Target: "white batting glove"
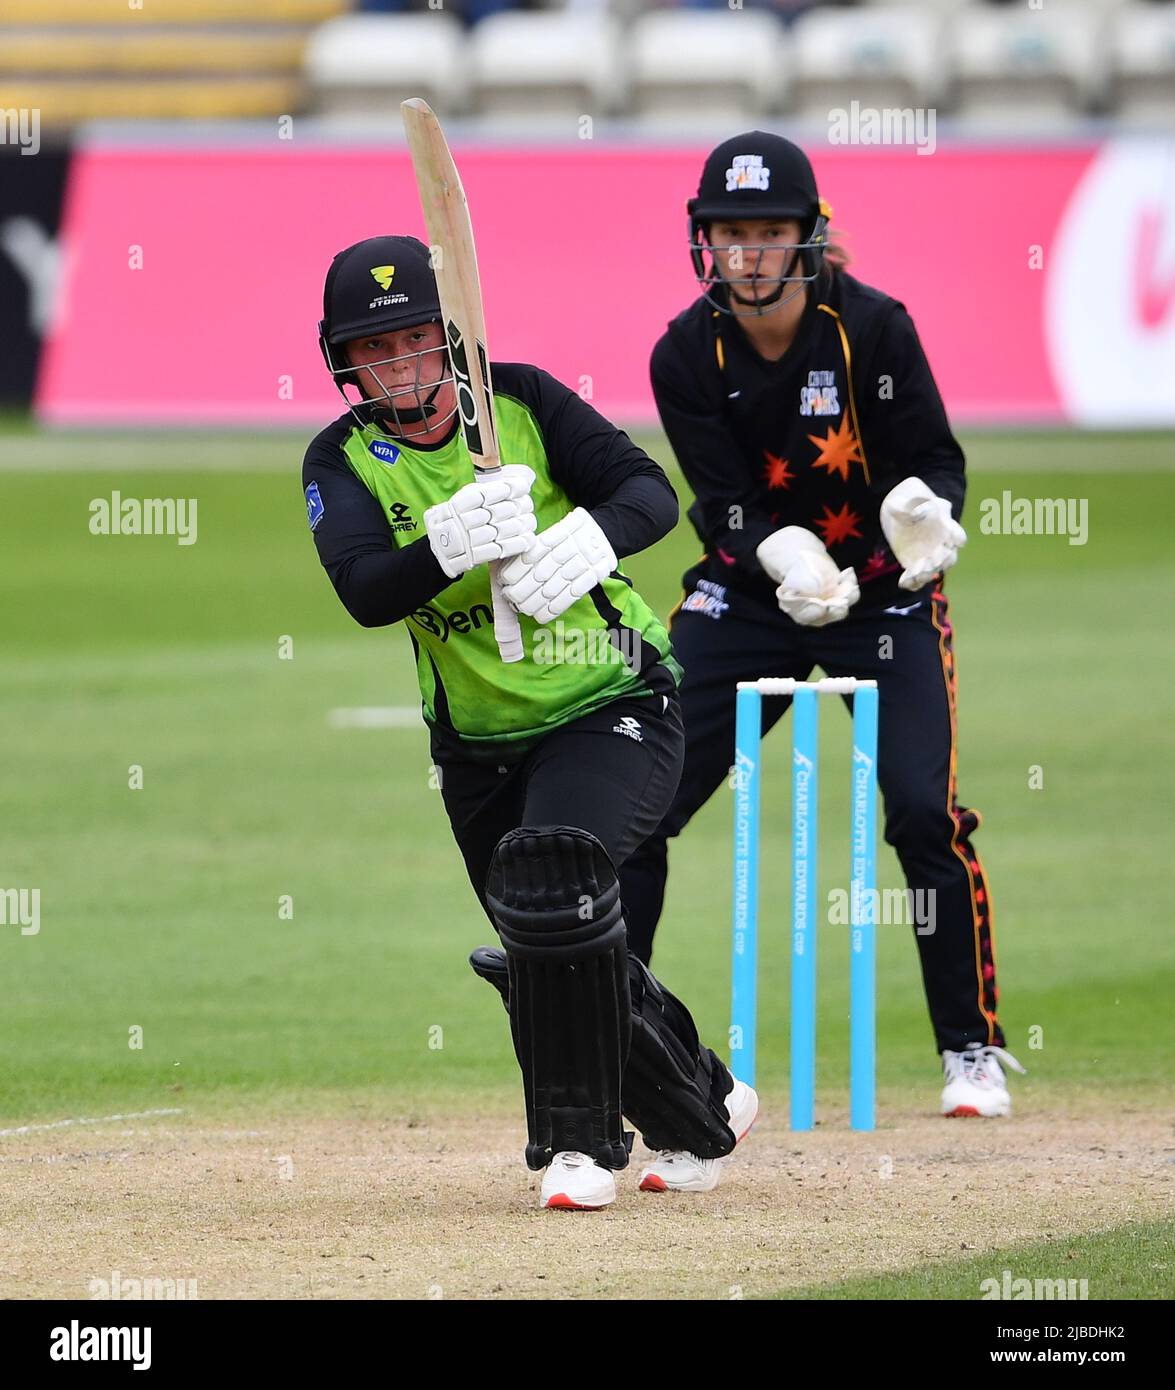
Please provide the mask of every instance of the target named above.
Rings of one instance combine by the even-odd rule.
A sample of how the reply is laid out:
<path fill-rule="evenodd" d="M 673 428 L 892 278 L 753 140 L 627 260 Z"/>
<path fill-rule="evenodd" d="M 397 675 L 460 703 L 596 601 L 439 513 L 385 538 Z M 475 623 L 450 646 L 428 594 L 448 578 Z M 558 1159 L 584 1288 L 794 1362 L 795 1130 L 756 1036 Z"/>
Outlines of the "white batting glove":
<path fill-rule="evenodd" d="M 892 489 L 883 500 L 880 511 L 882 529 L 895 555 L 904 568 L 898 584 L 905 590 L 916 590 L 956 563 L 959 549 L 966 544 L 966 532 L 952 517 L 949 502 L 931 491 L 921 479 L 908 477 Z"/>
<path fill-rule="evenodd" d="M 618 560 L 604 532 L 587 510 L 577 507 L 564 518 L 534 537 L 528 549 L 502 566 L 499 575 L 504 595 L 516 610 L 544 624 L 553 621 L 616 569 Z"/>
<path fill-rule="evenodd" d="M 536 523 L 530 489 L 536 479 L 533 470 L 523 465 L 507 465 L 460 489 L 447 501 L 427 508 L 424 513 L 424 523 L 431 548 L 445 574 L 452 580 L 478 565 L 519 555 L 530 545 L 534 537 Z"/>
<path fill-rule="evenodd" d="M 859 599 L 859 589 L 854 571 L 850 568 L 838 570 L 822 541 L 813 533 L 800 526 L 788 526 L 773 533 L 757 546 L 756 555 L 765 572 L 778 583 L 776 595 L 780 609 L 799 624 L 818 627 L 845 619 L 849 608 Z"/>

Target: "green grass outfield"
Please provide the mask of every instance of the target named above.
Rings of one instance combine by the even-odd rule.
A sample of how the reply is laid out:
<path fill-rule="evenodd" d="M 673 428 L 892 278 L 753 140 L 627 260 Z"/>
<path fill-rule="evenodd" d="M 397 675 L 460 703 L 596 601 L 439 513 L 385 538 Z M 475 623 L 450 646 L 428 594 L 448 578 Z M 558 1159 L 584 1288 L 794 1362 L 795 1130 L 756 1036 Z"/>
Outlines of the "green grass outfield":
<path fill-rule="evenodd" d="M 181 1105 L 303 1105 L 374 1094 L 398 1109 L 440 1096 L 456 1106 L 517 1098 L 514 1066 L 500 1004 L 464 964 L 468 949 L 491 938 L 450 839 L 421 727 L 362 732 L 328 727 L 333 707 L 418 705 L 406 635 L 357 628 L 339 605 L 313 553 L 299 481 L 301 437 L 44 435 L 16 426 L 0 438 L 4 719 L 0 733 L 0 887 L 40 889 L 40 933 L 0 926 L 0 1125 Z M 1011 1046 L 1032 1072 L 1016 1086 L 1023 1099 L 1096 1093 L 1160 1104 L 1172 1072 L 1171 779 L 1175 761 L 1175 672 L 1169 623 L 1175 604 L 1175 437 L 1018 434 L 969 437 L 971 542 L 951 580 L 961 688 L 961 798 L 986 816 L 978 841 L 993 887 L 1004 1021 Z M 728 1015 L 729 796 L 722 793 L 698 816 L 675 855 L 656 968 L 694 1009 L 704 1034 L 721 1047 Z M 878 992 L 882 1104 L 934 1102 L 937 1072 L 913 942 L 899 927 L 881 931 Z M 761 1055 L 764 1088 L 782 1088 L 786 1069 L 786 733 L 767 742 Z M 134 496 L 196 496 L 199 542 L 89 535 L 89 502 L 117 490 Z M 1088 499 L 1089 541 L 980 535 L 977 501 L 1007 488 L 1015 495 Z M 844 1105 L 847 1061 L 845 933 L 828 933 L 821 947 L 820 1095 Z M 839 708 L 824 719 L 824 888 L 847 855 L 847 720 Z M 670 539 L 629 565 L 638 585 L 664 614 L 697 547 L 684 521 Z M 883 847 L 882 882 L 897 883 L 892 853 Z M 144 768 L 144 790 L 127 789 L 131 765 Z M 293 638 L 293 660 L 278 660 L 279 638 Z M 293 920 L 278 918 L 281 896 L 293 896 Z M 1031 767 L 1043 769 L 1043 788 L 1029 789 Z M 664 459 L 664 440 L 642 441 Z"/>
<path fill-rule="evenodd" d="M 979 1299 L 997 1292 L 983 1282 L 995 1278 L 1002 1298 L 1005 1270 L 1011 1279 L 1045 1280 L 1055 1296 L 1057 1280 L 1066 1280 L 1065 1297 L 1069 1295 L 1068 1279 L 1077 1280 L 1073 1294 L 1091 1300 L 1168 1299 L 1171 1294 L 1175 1222 L 1133 1223 L 1090 1235 L 1080 1234 L 990 1250 L 978 1256 L 926 1265 L 902 1273 L 787 1291 L 788 1299 L 862 1300 Z M 1008 1285 L 1014 1296 L 1024 1285 Z"/>

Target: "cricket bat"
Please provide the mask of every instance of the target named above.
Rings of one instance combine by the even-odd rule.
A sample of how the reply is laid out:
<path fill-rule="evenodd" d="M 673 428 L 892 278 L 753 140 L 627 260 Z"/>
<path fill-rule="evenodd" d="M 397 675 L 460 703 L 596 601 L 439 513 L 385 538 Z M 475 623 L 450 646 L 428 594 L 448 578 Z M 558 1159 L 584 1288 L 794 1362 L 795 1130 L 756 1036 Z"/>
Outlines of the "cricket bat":
<path fill-rule="evenodd" d="M 453 369 L 462 432 L 478 478 L 500 467 L 484 315 L 471 221 L 462 184 L 437 117 L 423 98 L 404 100 L 401 109 L 426 224 L 444 324 L 444 330 Z M 495 635 L 502 662 L 511 663 L 523 659 L 524 651 L 518 616 L 502 594 L 498 573 L 499 561 L 489 565 Z"/>

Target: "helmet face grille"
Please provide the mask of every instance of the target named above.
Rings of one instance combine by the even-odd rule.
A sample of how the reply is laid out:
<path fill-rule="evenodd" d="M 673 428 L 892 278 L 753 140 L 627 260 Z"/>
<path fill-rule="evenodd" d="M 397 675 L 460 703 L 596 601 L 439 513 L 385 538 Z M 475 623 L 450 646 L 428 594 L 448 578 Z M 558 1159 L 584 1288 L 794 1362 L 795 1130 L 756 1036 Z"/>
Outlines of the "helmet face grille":
<path fill-rule="evenodd" d="M 327 341 L 325 335 L 320 335 L 320 343 L 328 369 L 351 413 L 361 426 L 377 425 L 410 442 L 413 436 L 430 434 L 445 425 L 457 415 L 455 380 L 447 349 L 444 345 L 380 359 L 355 368 L 347 361 L 344 349 Z M 433 402 L 445 385 L 454 386 L 452 407 L 442 415 Z M 412 363 L 412 379 L 396 381 L 397 369 L 404 363 Z M 439 365 L 431 359 L 440 354 Z"/>
<path fill-rule="evenodd" d="M 691 216 L 690 249 L 695 276 L 708 302 L 721 312 L 734 317 L 758 317 L 770 312 L 797 295 L 821 273 L 827 241 L 827 218 L 819 214 L 807 238 L 799 242 L 746 243 L 716 248 L 709 241 L 709 225 Z M 760 273 L 767 252 L 783 252 L 782 274 L 767 277 Z M 717 252 L 727 258 L 727 269 L 733 274 L 724 276 Z M 739 290 L 740 303 L 733 298 L 732 285 L 738 283 Z M 790 293 L 784 293 L 788 286 L 794 286 Z"/>

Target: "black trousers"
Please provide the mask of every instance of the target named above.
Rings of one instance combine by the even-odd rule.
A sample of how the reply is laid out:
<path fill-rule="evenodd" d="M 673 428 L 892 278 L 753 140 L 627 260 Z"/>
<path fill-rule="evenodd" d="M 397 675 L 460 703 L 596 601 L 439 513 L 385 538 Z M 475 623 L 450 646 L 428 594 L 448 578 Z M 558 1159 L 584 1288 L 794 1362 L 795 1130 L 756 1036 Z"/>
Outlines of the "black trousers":
<path fill-rule="evenodd" d="M 687 743 L 679 791 L 661 824 L 627 862 L 621 876 L 631 950 L 648 963 L 663 902 L 668 866 L 666 841 L 678 835 L 729 774 L 734 758 L 735 682 L 767 676 L 807 679 L 817 666 L 826 674 L 876 678 L 879 684 L 878 778 L 885 805 L 885 839 L 897 852 L 909 889 L 934 893 L 914 900 L 934 904 L 933 930 L 916 934 L 936 1048 L 960 1050 L 971 1042 L 1004 1044 L 996 1013 L 997 996 L 990 898 L 972 839 L 981 817 L 956 799 L 956 682 L 952 624 L 942 588 L 901 597 L 890 609 L 854 607 L 846 620 L 820 628 L 800 627 L 775 608 L 727 590 L 696 607 L 679 609 L 670 625 L 674 651 L 685 670 L 681 696 Z M 783 716 L 791 700 L 765 697 L 762 716 L 765 734 Z"/>
<path fill-rule="evenodd" d="M 664 818 L 679 784 L 685 743 L 678 698 L 658 694 L 648 698 L 617 701 L 549 734 L 514 766 L 483 766 L 464 761 L 441 762 L 443 798 L 475 892 L 493 924 L 486 900 L 486 874 L 502 835 L 520 826 L 572 826 L 589 831 L 602 843 L 618 869 Z M 717 1155 L 731 1139 L 721 1105 L 733 1082 L 726 1067 L 701 1041 L 687 1007 L 645 971 L 635 970 L 630 959 L 629 976 L 632 1010 L 632 1046 L 622 1083 L 624 1115 L 640 1128 L 651 1147 L 687 1148 Z M 582 1078 L 561 1077 L 575 1093 Z"/>
<path fill-rule="evenodd" d="M 591 832 L 605 847 L 618 869 L 647 837 L 656 830 L 672 804 L 681 774 L 685 741 L 678 699 L 656 695 L 647 698 L 616 701 L 548 734 L 527 756 L 513 765 L 486 765 L 462 761 L 440 762 L 442 797 L 473 888 L 492 923 L 484 892 L 488 870 L 497 843 L 505 833 L 520 826 L 571 825 Z"/>

